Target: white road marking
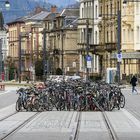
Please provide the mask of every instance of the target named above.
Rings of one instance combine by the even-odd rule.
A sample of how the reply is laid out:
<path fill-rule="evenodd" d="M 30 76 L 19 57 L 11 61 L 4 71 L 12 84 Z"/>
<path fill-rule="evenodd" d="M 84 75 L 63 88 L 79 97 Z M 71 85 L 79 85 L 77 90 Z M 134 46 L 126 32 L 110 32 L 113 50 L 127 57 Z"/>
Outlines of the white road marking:
<path fill-rule="evenodd" d="M 8 93 L 12 90 L 7 90 L 9 91 L 5 91 L 1 93 L 0 92 L 0 96 L 4 94 Z"/>

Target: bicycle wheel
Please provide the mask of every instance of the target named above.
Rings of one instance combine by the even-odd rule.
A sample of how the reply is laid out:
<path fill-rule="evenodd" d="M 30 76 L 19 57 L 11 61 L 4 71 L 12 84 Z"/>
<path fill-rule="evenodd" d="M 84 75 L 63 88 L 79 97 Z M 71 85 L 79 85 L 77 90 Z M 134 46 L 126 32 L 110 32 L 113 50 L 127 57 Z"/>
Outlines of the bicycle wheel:
<path fill-rule="evenodd" d="M 79 111 L 84 111 L 86 109 L 85 100 L 84 96 L 80 96 L 79 101 Z"/>
<path fill-rule="evenodd" d="M 37 111 L 39 111 L 40 106 L 39 105 L 39 101 L 40 100 L 36 99 L 34 101 L 34 109 Z"/>
<path fill-rule="evenodd" d="M 16 111 L 19 111 L 17 112 L 21 111 L 22 107 L 21 99 L 18 99 L 16 103 Z"/>
<path fill-rule="evenodd" d="M 112 96 L 108 104 L 108 110 L 111 111 L 113 110 L 115 105 L 114 104 L 114 100 L 113 96 Z"/>
<path fill-rule="evenodd" d="M 124 95 L 121 95 L 120 98 L 120 108 L 124 108 L 125 104 L 125 99 Z"/>

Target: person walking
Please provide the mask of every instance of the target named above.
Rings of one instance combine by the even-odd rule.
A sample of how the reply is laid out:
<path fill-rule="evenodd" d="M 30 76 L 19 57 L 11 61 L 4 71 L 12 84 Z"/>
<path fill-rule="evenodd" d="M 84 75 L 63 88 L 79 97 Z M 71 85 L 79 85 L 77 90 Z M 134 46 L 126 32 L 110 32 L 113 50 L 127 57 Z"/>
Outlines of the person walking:
<path fill-rule="evenodd" d="M 134 90 L 138 95 L 138 92 L 136 88 L 137 83 L 137 79 L 136 76 L 133 76 L 131 79 L 130 83 L 132 86 L 132 94 L 134 94 Z"/>

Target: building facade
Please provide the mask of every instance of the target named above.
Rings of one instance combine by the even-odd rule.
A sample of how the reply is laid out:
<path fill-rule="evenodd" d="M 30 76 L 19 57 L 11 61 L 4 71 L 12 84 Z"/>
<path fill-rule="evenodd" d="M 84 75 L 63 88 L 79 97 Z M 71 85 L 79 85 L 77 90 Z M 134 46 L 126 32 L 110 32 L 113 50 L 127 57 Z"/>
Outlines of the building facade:
<path fill-rule="evenodd" d="M 98 26 L 99 20 L 98 15 L 99 17 L 99 4 L 98 0 L 81 0 L 80 3 L 80 16 L 78 22 L 78 28 L 79 36 L 78 43 L 78 47 L 80 55 L 79 54 L 80 60 L 80 69 L 81 77 L 82 75 L 85 79 L 88 75 L 91 77 L 97 76 L 101 75 L 101 60 L 100 62 L 101 57 L 99 54 L 99 30 Z M 91 60 L 90 63 L 89 67 L 86 58 L 87 56 L 89 56 Z"/>
<path fill-rule="evenodd" d="M 78 74 L 79 70 L 79 59 L 77 47 L 77 40 L 78 36 L 77 31 L 77 19 L 79 15 L 79 9 L 75 8 L 65 8 L 67 9 L 63 9 L 61 13 L 57 14 L 48 16 L 46 19 L 46 25 L 47 45 L 48 52 L 49 70 L 49 74 L 62 74 L 71 75 Z"/>

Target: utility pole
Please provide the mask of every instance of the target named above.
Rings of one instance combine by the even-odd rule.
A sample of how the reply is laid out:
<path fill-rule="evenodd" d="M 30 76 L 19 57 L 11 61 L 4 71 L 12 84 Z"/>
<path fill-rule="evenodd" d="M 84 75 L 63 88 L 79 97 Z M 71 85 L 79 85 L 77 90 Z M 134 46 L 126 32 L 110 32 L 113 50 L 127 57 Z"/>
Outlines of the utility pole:
<path fill-rule="evenodd" d="M 117 21 L 118 25 L 117 32 L 117 39 L 118 37 L 117 44 L 117 50 L 118 56 L 122 57 L 120 56 L 122 56 L 121 53 L 121 1 L 120 3 L 120 7 L 118 8 L 117 15 Z M 120 84 L 120 65 L 121 63 L 118 59 L 117 61 L 117 75 L 118 79 L 117 77 L 118 82 L 117 80 L 118 84 Z"/>
<path fill-rule="evenodd" d="M 19 53 L 19 64 L 18 73 L 19 83 L 21 83 L 21 62 L 22 64 L 21 59 L 21 41 L 22 37 L 20 33 L 19 35 L 19 51 L 18 49 Z"/>
<path fill-rule="evenodd" d="M 62 75 L 64 75 L 64 48 L 63 44 L 64 46 L 63 41 L 63 29 L 61 29 L 61 40 L 62 48 L 61 52 L 62 50 L 61 55 L 61 64 L 62 62 L 61 67 L 62 71 Z"/>
<path fill-rule="evenodd" d="M 0 83 L 2 80 L 2 39 L 0 39 Z"/>
<path fill-rule="evenodd" d="M 45 82 L 46 78 L 48 72 L 48 68 L 47 55 L 46 42 L 46 31 L 44 28 L 43 33 L 43 73 L 44 80 Z"/>
<path fill-rule="evenodd" d="M 89 35 L 88 31 L 89 25 L 89 20 L 87 18 L 86 23 L 86 42 L 87 40 L 86 45 L 86 81 L 90 80 L 89 79 L 89 69 L 87 63 L 87 58 L 89 55 Z"/>

